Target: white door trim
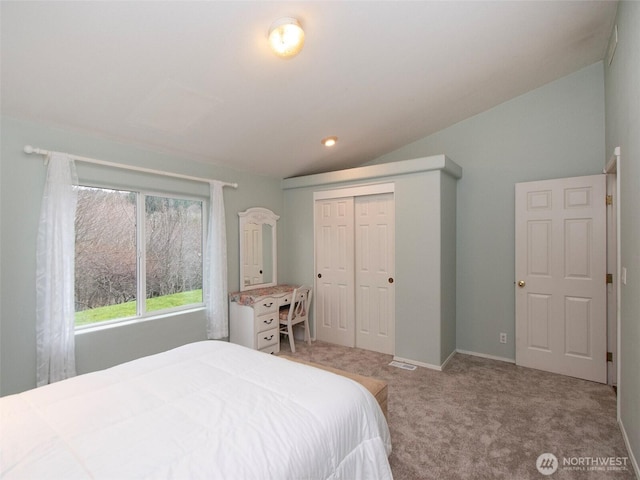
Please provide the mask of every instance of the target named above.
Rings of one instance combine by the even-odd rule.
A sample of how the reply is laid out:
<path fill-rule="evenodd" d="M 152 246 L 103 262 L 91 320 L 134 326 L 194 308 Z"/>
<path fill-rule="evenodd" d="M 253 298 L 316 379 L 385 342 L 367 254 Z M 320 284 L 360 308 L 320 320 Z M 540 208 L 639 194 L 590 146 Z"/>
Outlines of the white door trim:
<path fill-rule="evenodd" d="M 614 148 L 614 152 L 604 168 L 603 173 L 608 174 L 616 173 L 616 191 L 613 200 L 616 212 L 616 264 L 617 274 L 614 280 L 616 287 L 616 316 L 615 320 L 617 328 L 616 348 L 618 359 L 616 369 L 617 378 L 616 380 L 617 388 L 620 388 L 620 384 L 622 365 L 620 361 L 621 337 L 621 316 L 620 312 L 621 298 L 621 277 L 622 273 L 621 266 L 621 235 L 620 221 L 621 215 L 620 192 L 621 173 L 620 169 L 621 151 L 619 146 Z M 617 395 L 617 419 L 620 423 L 620 395 Z M 607 322 L 614 320 L 607 318 Z"/>
<path fill-rule="evenodd" d="M 395 190 L 395 183 L 382 183 L 378 184 L 372 184 L 352 186 L 338 189 L 319 191 L 314 192 L 313 195 L 314 202 L 317 200 L 321 200 L 346 197 L 354 197 L 368 195 L 372 195 L 384 193 L 393 193 Z"/>
<path fill-rule="evenodd" d="M 313 211 L 314 216 L 313 220 L 314 230 L 314 284 L 318 268 L 316 259 L 317 255 L 317 242 L 315 228 L 317 223 L 316 200 L 324 200 L 336 198 L 353 197 L 383 193 L 391 193 L 395 192 L 395 183 L 390 183 L 384 183 L 357 185 L 334 189 L 313 192 Z M 317 301 L 313 303 L 313 328 L 312 337 L 315 342 L 317 336 L 317 319 L 316 311 Z"/>

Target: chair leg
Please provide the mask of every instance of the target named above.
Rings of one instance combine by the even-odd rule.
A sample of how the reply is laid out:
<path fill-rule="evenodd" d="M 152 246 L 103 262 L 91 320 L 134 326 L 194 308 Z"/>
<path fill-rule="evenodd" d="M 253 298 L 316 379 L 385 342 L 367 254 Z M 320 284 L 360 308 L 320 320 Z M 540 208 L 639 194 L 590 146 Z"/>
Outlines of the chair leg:
<path fill-rule="evenodd" d="M 305 318 L 304 323 L 305 334 L 305 338 L 308 344 L 311 345 L 310 334 L 310 332 L 308 318 Z"/>
<path fill-rule="evenodd" d="M 291 349 L 292 353 L 295 353 L 295 345 L 293 332 L 292 325 L 291 323 L 288 323 L 288 335 Z"/>

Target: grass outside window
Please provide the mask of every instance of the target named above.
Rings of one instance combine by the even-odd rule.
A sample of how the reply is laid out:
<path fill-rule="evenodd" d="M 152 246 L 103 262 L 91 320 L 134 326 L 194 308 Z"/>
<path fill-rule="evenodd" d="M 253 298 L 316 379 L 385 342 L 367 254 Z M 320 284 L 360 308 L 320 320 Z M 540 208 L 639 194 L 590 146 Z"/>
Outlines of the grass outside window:
<path fill-rule="evenodd" d="M 136 317 L 136 301 L 130 301 L 125 303 L 76 312 L 75 317 L 75 326 L 78 327 L 115 319 L 132 317 Z M 147 300 L 148 309 L 151 311 L 164 310 L 186 305 L 202 303 L 202 289 L 196 290 L 152 298 Z"/>

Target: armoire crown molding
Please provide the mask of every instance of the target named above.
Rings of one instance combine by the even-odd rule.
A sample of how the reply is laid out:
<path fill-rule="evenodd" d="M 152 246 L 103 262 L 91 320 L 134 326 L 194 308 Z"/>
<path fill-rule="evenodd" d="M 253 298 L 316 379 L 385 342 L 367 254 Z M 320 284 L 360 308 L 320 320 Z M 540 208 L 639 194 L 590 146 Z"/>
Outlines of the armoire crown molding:
<path fill-rule="evenodd" d="M 462 168 L 443 154 L 433 156 L 354 168 L 324 173 L 288 178 L 281 181 L 283 190 L 354 181 L 369 180 L 378 178 L 437 170 L 442 171 L 457 179 L 462 178 Z"/>

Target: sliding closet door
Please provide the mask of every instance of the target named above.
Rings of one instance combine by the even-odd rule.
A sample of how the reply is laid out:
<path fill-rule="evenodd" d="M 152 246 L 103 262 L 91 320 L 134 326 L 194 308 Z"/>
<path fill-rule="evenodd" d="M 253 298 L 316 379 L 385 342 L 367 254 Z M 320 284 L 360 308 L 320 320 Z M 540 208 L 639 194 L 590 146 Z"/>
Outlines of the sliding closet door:
<path fill-rule="evenodd" d="M 393 193 L 355 197 L 355 303 L 356 347 L 388 354 L 395 354 L 395 210 Z"/>
<path fill-rule="evenodd" d="M 316 290 L 314 294 L 316 334 L 318 340 L 351 347 L 355 346 L 354 303 L 354 197 L 346 197 L 316 201 L 315 231 L 316 239 Z"/>

